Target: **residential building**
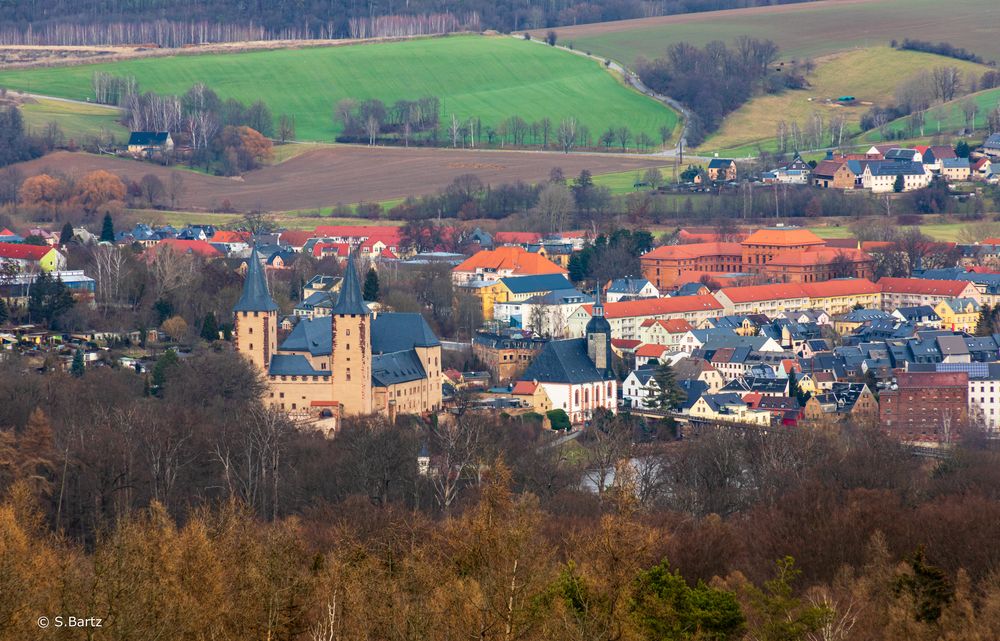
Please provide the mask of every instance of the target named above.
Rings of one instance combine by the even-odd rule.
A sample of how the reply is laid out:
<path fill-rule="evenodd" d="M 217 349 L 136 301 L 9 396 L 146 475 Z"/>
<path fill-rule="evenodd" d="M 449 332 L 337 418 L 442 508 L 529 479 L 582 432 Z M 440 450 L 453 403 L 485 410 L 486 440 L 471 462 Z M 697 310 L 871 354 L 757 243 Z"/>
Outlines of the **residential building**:
<path fill-rule="evenodd" d="M 886 277 L 879 280 L 878 284 L 882 292 L 882 310 L 890 312 L 900 307 L 912 307 L 926 305 L 936 308 L 940 301 L 953 298 L 972 298 L 979 301 L 981 296 L 975 285 L 968 281 L 928 279 L 922 278 L 896 278 Z"/>
<path fill-rule="evenodd" d="M 130 133 L 129 139 L 126 145 L 127 150 L 130 154 L 137 155 L 150 155 L 156 153 L 163 153 L 172 151 L 174 147 L 174 142 L 169 132 L 135 131 Z"/>
<path fill-rule="evenodd" d="M 709 162 L 707 169 L 707 174 L 710 181 L 720 181 L 729 182 L 737 180 L 737 167 L 734 159 L 714 158 Z"/>
<path fill-rule="evenodd" d="M 454 268 L 452 272 L 453 282 L 459 286 L 473 281 L 484 281 L 489 282 L 509 277 L 554 274 L 567 274 L 566 270 L 539 254 L 529 252 L 519 246 L 504 246 L 491 250 L 481 250 Z"/>
<path fill-rule="evenodd" d="M 766 410 L 751 409 L 739 394 L 733 393 L 721 393 L 717 394 L 702 394 L 692 406 L 688 412 L 691 418 L 711 422 L 723 422 L 767 426 L 771 425 L 771 413 Z"/>
<path fill-rule="evenodd" d="M 965 298 L 955 298 L 943 300 L 935 307 L 935 311 L 940 318 L 940 326 L 944 329 L 972 334 L 975 330 L 980 313 L 980 305 L 975 298 L 967 297 Z"/>
<path fill-rule="evenodd" d="M 873 161 L 867 163 L 861 176 L 862 186 L 874 193 L 887 193 L 895 191 L 897 179 L 902 176 L 902 191 L 910 191 L 927 187 L 930 183 L 932 175 L 921 162 L 914 162 L 887 160 Z"/>
<path fill-rule="evenodd" d="M 610 303 L 604 306 L 605 319 L 611 324 L 612 337 L 633 340 L 638 340 L 639 330 L 644 321 L 655 320 L 683 319 L 696 326 L 710 318 L 722 314 L 723 307 L 713 295 L 690 296 L 648 299 Z M 567 325 L 567 331 L 569 336 L 580 336 L 593 314 L 593 305 L 583 305 L 570 315 Z"/>
<path fill-rule="evenodd" d="M 64 270 L 67 264 L 66 257 L 56 249 L 48 245 L 32 245 L 17 243 L 0 243 L 0 263 L 10 263 L 16 265 L 21 272 L 39 271 L 51 272 Z"/>
<path fill-rule="evenodd" d="M 656 287 L 646 278 L 627 277 L 616 279 L 608 283 L 605 289 L 605 300 L 610 303 L 619 301 L 625 299 L 633 300 L 643 298 L 655 298 L 661 296 Z"/>
<path fill-rule="evenodd" d="M 951 182 L 956 181 L 968 181 L 971 177 L 971 167 L 968 158 L 946 158 L 941 161 L 939 172 L 942 177 Z"/>

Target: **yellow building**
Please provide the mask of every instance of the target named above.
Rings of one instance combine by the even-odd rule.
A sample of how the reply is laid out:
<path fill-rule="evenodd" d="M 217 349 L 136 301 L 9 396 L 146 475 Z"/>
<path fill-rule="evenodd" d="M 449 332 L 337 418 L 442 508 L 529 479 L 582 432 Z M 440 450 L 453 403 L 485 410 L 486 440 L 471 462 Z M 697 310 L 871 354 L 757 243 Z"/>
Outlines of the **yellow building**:
<path fill-rule="evenodd" d="M 544 295 L 557 290 L 568 290 L 573 289 L 572 283 L 562 274 L 547 274 L 541 275 L 510 277 L 504 278 L 494 281 L 475 281 L 461 286 L 481 300 L 484 320 L 493 320 L 497 318 L 496 307 L 497 303 L 522 303 L 536 296 Z M 510 315 L 505 315 L 501 320 L 508 320 Z"/>
<path fill-rule="evenodd" d="M 397 414 L 419 414 L 438 410 L 441 405 L 441 345 L 420 314 L 372 313 L 363 300 L 353 255 L 349 260 L 340 294 L 329 316 L 301 319 L 283 343 L 276 345 L 278 308 L 269 293 L 263 271 L 254 249 L 249 265 L 242 295 L 234 309 L 234 333 L 237 351 L 245 355 L 265 376 L 267 383 L 267 403 L 296 417 L 330 421 L 323 428 L 334 429 L 340 417 L 378 413 L 394 419 Z"/>
<path fill-rule="evenodd" d="M 974 333 L 980 313 L 980 305 L 974 298 L 953 298 L 939 302 L 935 308 L 935 311 L 941 319 L 941 328 L 954 331 Z"/>

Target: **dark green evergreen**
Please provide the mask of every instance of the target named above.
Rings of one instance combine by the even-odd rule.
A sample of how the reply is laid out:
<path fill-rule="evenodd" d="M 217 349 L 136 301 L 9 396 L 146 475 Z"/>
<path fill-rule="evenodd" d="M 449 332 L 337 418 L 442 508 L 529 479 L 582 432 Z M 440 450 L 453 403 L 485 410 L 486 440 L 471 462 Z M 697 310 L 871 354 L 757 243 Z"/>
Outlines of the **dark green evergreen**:
<path fill-rule="evenodd" d="M 367 301 L 377 301 L 379 297 L 379 290 L 380 286 L 379 279 L 377 272 L 373 267 L 368 269 L 363 286 L 363 298 Z"/>
<path fill-rule="evenodd" d="M 214 312 L 209 312 L 205 317 L 201 329 L 200 336 L 205 340 L 211 342 L 218 340 L 219 336 L 219 327 Z"/>
<path fill-rule="evenodd" d="M 74 354 L 71 367 L 71 374 L 75 377 L 79 378 L 84 375 L 85 369 L 83 354 L 82 350 L 78 348 Z"/>
<path fill-rule="evenodd" d="M 102 229 L 100 236 L 100 242 L 109 242 L 113 243 L 115 240 L 115 231 L 113 221 L 110 213 L 106 213 L 103 220 Z"/>

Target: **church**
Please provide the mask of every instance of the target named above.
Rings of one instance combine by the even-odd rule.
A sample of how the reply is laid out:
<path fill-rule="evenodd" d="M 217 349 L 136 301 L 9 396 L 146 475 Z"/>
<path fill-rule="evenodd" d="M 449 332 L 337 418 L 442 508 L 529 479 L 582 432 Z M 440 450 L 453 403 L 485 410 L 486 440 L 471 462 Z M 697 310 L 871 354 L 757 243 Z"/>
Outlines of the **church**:
<path fill-rule="evenodd" d="M 335 429 L 343 417 L 381 413 L 393 421 L 399 414 L 421 414 L 440 410 L 442 401 L 441 366 L 441 343 L 421 315 L 416 313 L 373 313 L 364 302 L 354 256 L 349 257 L 340 293 L 328 316 L 301 319 L 279 346 L 277 329 L 279 310 L 271 294 L 255 247 L 251 255 L 241 297 L 233 309 L 236 350 L 247 357 L 263 374 L 267 383 L 266 402 L 298 419 L 319 421 L 324 429 Z"/>
<path fill-rule="evenodd" d="M 612 329 L 604 314 L 604 309 L 598 287 L 592 317 L 587 324 L 584 338 L 549 341 L 519 379 L 544 390 L 544 395 L 535 395 L 547 397 L 546 408 L 565 410 L 571 423 L 580 424 L 590 420 L 596 410 L 602 409 L 617 412 L 617 380 L 612 369 L 613 361 L 611 341 Z M 536 406 L 536 411 L 543 409 Z"/>

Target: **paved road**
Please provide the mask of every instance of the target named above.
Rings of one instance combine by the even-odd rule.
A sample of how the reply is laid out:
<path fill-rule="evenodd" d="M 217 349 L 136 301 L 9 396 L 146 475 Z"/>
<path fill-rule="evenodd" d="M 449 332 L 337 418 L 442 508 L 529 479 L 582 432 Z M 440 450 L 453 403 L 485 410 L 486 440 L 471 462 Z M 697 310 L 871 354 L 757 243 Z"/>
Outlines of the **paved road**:
<path fill-rule="evenodd" d="M 72 104 L 86 105 L 93 107 L 102 108 L 111 111 L 121 111 L 118 107 L 110 105 L 106 105 L 90 101 L 69 99 L 27 92 L 14 92 L 19 96 L 37 99 L 41 99 Z"/>

